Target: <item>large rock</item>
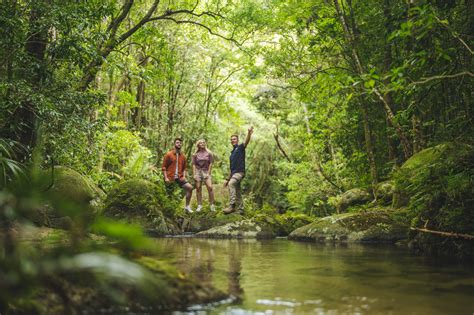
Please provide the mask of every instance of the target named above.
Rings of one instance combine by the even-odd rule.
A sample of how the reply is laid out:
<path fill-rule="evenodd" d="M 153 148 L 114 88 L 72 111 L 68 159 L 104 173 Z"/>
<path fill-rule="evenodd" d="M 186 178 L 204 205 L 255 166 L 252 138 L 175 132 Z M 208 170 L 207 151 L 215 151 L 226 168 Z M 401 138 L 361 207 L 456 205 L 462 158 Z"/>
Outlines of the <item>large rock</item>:
<path fill-rule="evenodd" d="M 196 233 L 209 230 L 213 228 L 219 228 L 226 225 L 231 224 L 245 220 L 250 220 L 260 227 L 262 227 L 272 235 L 281 236 L 286 236 L 295 229 L 308 224 L 312 222 L 314 219 L 304 214 L 293 212 L 289 212 L 282 214 L 271 213 L 267 214 L 263 213 L 249 213 L 244 216 L 236 213 L 228 215 L 226 215 L 221 212 L 214 213 L 216 212 L 204 211 L 206 212 L 194 213 L 191 215 L 187 215 L 181 218 L 182 222 L 183 232 L 189 232 Z"/>
<path fill-rule="evenodd" d="M 202 211 L 189 214 L 185 213 L 180 219 L 183 232 L 196 233 L 208 230 L 212 228 L 222 226 L 231 223 L 235 222 L 240 221 L 247 218 L 237 213 L 229 214 L 228 215 L 224 214 L 220 211 L 216 212 L 208 211 Z"/>
<path fill-rule="evenodd" d="M 49 196 L 50 203 L 39 208 L 36 216 L 33 220 L 37 224 L 51 227 L 68 228 L 79 221 L 83 222 L 90 222 L 101 211 L 105 197 L 105 193 L 95 185 L 91 179 L 70 168 L 62 166 L 54 166 L 54 173 L 50 170 L 44 170 L 41 175 L 44 180 L 44 190 Z M 50 184 L 50 177 L 53 182 Z"/>
<path fill-rule="evenodd" d="M 393 206 L 396 208 L 404 207 L 408 206 L 410 199 L 410 194 L 405 187 L 408 186 L 414 181 L 428 171 L 430 166 L 439 162 L 442 162 L 441 158 L 448 149 L 453 149 L 452 144 L 446 143 L 425 149 L 415 154 L 406 161 L 395 173 L 395 185 L 393 195 Z"/>
<path fill-rule="evenodd" d="M 163 212 L 166 211 L 164 205 L 166 202 L 164 198 L 165 193 L 161 187 L 151 182 L 140 179 L 131 179 L 117 184 L 109 193 L 105 203 L 104 212 L 105 216 L 124 221 L 141 226 L 147 233 L 157 236 L 169 234 L 174 234 L 176 230 L 169 220 L 164 216 Z"/>
<path fill-rule="evenodd" d="M 211 229 L 197 233 L 196 236 L 206 238 L 250 238 L 263 239 L 274 238 L 276 235 L 271 226 L 267 224 L 263 223 L 258 223 L 253 219 L 247 219 L 245 220 L 237 221 L 220 226 L 211 228 Z"/>
<path fill-rule="evenodd" d="M 365 190 L 359 188 L 355 188 L 345 192 L 339 196 L 338 195 L 338 200 L 336 204 L 336 208 L 338 213 L 342 213 L 346 211 L 350 207 L 355 205 L 364 204 L 370 201 L 371 197 L 369 193 Z"/>
<path fill-rule="evenodd" d="M 470 235 L 474 235 L 474 172 L 474 146 L 460 143 L 444 143 L 423 150 L 415 154 L 403 164 L 401 168 L 394 174 L 396 189 L 394 200 L 394 206 L 406 206 L 408 210 L 408 217 L 412 223 L 412 227 L 439 232 L 457 233 Z M 417 230 L 410 233 L 410 246 L 414 249 L 428 253 L 451 256 L 466 257 L 474 257 L 474 241 L 458 237 L 443 236 L 432 233 Z"/>
<path fill-rule="evenodd" d="M 394 220 L 388 211 L 376 211 L 353 213 L 339 214 L 319 219 L 310 224 L 297 229 L 289 235 L 289 239 L 296 240 L 302 240 L 322 242 L 359 242 L 378 243 L 395 242 L 407 237 L 408 230 L 408 226 L 403 225 Z"/>

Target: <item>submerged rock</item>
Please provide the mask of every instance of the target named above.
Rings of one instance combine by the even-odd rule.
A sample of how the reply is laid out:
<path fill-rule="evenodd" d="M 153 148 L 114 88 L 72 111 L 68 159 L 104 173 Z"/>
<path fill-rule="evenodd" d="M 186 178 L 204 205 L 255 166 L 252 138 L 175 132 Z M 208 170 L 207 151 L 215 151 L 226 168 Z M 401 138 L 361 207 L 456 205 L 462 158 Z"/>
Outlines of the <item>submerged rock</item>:
<path fill-rule="evenodd" d="M 200 232 L 196 234 L 197 237 L 210 238 L 252 238 L 263 239 L 274 238 L 276 235 L 274 231 L 270 225 L 262 222 L 258 223 L 253 219 L 244 220 L 233 222 L 220 226 L 209 229 L 205 231 Z"/>
<path fill-rule="evenodd" d="M 288 238 L 294 240 L 305 240 L 323 242 L 357 242 L 384 243 L 388 242 L 392 243 L 407 237 L 408 230 L 408 226 L 403 225 L 393 219 L 388 211 L 368 211 L 366 212 L 339 214 L 319 219 L 310 224 L 297 229 L 290 234 Z"/>

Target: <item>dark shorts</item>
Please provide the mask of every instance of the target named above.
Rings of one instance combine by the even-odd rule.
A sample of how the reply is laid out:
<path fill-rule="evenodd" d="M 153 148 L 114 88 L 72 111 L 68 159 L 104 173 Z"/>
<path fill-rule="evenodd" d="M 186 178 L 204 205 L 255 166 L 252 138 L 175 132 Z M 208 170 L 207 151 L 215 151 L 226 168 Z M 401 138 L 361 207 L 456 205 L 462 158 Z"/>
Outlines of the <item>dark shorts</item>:
<path fill-rule="evenodd" d="M 184 178 L 183 180 L 179 179 L 176 179 L 174 182 L 174 184 L 177 184 L 181 189 L 187 182 Z"/>
<path fill-rule="evenodd" d="M 185 180 L 177 179 L 169 183 L 165 183 L 166 190 L 169 195 L 173 195 L 176 188 L 183 188 L 183 186 L 188 182 Z"/>

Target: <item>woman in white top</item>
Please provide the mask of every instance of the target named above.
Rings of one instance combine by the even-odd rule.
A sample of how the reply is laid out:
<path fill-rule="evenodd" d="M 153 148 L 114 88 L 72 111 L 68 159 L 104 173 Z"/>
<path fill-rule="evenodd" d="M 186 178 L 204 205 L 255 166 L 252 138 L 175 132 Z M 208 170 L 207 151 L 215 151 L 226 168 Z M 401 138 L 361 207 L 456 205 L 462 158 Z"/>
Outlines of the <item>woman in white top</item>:
<path fill-rule="evenodd" d="M 206 185 L 208 191 L 210 206 L 211 211 L 215 211 L 214 200 L 214 194 L 213 192 L 211 176 L 213 160 L 213 156 L 212 152 L 207 149 L 205 140 L 197 140 L 196 147 L 197 145 L 197 150 L 192 158 L 193 174 L 195 181 L 196 192 L 198 204 L 196 211 L 199 212 L 202 208 L 202 182 Z"/>

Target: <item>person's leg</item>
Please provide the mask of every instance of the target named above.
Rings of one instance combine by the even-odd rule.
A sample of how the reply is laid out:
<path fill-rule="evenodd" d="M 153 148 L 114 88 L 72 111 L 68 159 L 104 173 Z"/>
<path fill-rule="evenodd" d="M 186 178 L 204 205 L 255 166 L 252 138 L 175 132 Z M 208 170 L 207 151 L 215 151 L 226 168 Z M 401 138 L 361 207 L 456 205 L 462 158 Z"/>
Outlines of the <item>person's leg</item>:
<path fill-rule="evenodd" d="M 243 173 L 234 173 L 228 183 L 230 199 L 230 203 L 228 208 L 223 211 L 226 213 L 231 213 L 235 211 L 236 210 L 237 196 L 238 192 L 237 191 L 240 182 L 243 177 Z"/>
<path fill-rule="evenodd" d="M 205 182 L 206 187 L 208 192 L 209 200 L 210 205 L 213 205 L 214 203 L 214 194 L 212 185 L 212 181 L 210 177 L 208 177 Z"/>
<path fill-rule="evenodd" d="M 236 187 L 236 208 L 241 212 L 243 212 L 244 208 L 243 205 L 243 201 L 241 191 L 241 179 L 237 182 Z"/>
<path fill-rule="evenodd" d="M 189 207 L 190 203 L 190 202 L 192 195 L 193 186 L 191 184 L 187 183 L 185 183 L 182 187 L 184 190 L 186 194 L 186 207 Z"/>
<path fill-rule="evenodd" d="M 233 176 L 232 176 L 228 183 L 229 191 L 229 195 L 230 199 L 229 206 L 232 210 L 235 210 L 236 198 L 237 193 L 236 192 L 236 185 L 238 182 L 238 180 Z"/>
<path fill-rule="evenodd" d="M 198 205 L 202 205 L 202 182 L 200 180 L 196 180 L 195 182 L 196 194 Z"/>

